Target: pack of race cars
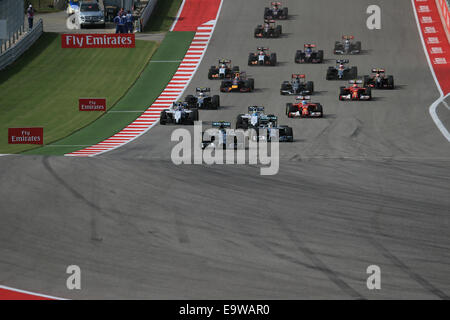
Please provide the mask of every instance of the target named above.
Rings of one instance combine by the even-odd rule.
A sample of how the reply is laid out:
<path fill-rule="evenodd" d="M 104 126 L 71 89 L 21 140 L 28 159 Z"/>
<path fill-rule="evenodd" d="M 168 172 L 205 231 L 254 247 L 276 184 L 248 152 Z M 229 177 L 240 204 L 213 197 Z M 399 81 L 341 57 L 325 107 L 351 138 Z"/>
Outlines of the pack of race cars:
<path fill-rule="evenodd" d="M 327 66 L 325 80 L 348 81 L 348 85 L 339 87 L 338 101 L 367 101 L 372 100 L 372 89 L 395 89 L 394 76 L 386 75 L 385 68 L 371 68 L 371 75 L 364 75 L 362 79 L 358 79 L 358 67 L 349 65 L 351 60 L 339 58 L 334 66 Z M 320 102 L 312 102 L 311 97 L 314 93 L 314 82 L 306 80 L 306 75 L 302 73 L 293 73 L 290 80 L 282 81 L 280 89 L 280 95 L 294 95 L 296 100 L 285 104 L 285 113 L 288 118 L 322 118 L 324 114 L 323 107 Z M 183 102 L 174 103 L 172 107 L 161 112 L 160 124 L 192 124 L 199 119 L 198 110 L 209 109 L 217 110 L 220 106 L 220 96 L 212 95 L 209 88 L 197 88 L 195 94 L 188 95 Z M 280 142 L 290 142 L 294 140 L 292 127 L 278 124 L 278 118 L 272 114 L 265 114 L 263 106 L 250 106 L 247 114 L 239 114 L 236 119 L 236 129 L 254 129 L 256 133 L 256 141 L 271 141 L 272 134 L 277 130 Z M 240 70 L 239 66 L 233 66 L 230 59 L 219 59 L 218 64 L 210 67 L 208 73 L 208 80 L 221 80 L 220 92 L 224 93 L 235 92 L 248 93 L 255 91 L 255 80 L 247 75 L 245 71 Z M 263 24 L 257 25 L 254 31 L 254 38 L 278 38 L 284 35 L 282 25 L 276 22 L 289 19 L 289 12 L 287 7 L 283 7 L 280 2 L 271 2 L 270 7 L 264 8 Z M 315 43 L 304 43 L 303 48 L 295 52 L 294 60 L 295 64 L 321 64 L 325 63 L 324 50 L 319 50 Z M 277 53 L 270 51 L 268 47 L 258 46 L 255 51 L 248 53 L 248 67 L 274 67 L 278 65 Z M 355 41 L 354 35 L 343 35 L 341 40 L 334 42 L 333 55 L 357 55 L 363 53 L 361 41 Z M 237 147 L 236 137 L 227 137 L 227 129 L 231 128 L 231 121 L 212 122 L 212 126 L 221 132 L 221 144 L 228 147 Z M 204 136 L 202 147 L 216 146 L 218 141 Z"/>

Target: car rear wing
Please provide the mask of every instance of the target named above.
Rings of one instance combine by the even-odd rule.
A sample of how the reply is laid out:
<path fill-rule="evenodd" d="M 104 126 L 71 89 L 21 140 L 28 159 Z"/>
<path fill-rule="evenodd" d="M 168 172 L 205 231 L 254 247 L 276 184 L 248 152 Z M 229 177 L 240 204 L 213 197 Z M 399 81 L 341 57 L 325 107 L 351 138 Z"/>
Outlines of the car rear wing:
<path fill-rule="evenodd" d="M 314 48 L 317 46 L 314 44 L 304 44 L 304 48 Z"/>
<path fill-rule="evenodd" d="M 262 112 L 264 111 L 264 107 L 262 106 L 249 106 L 248 109 L 249 112 L 252 112 L 257 111 Z"/>
<path fill-rule="evenodd" d="M 354 36 L 352 35 L 343 35 L 342 38 L 344 40 L 353 40 L 354 38 Z"/>
<path fill-rule="evenodd" d="M 384 73 L 385 71 L 385 69 L 379 68 L 372 68 L 372 73 Z"/>
<path fill-rule="evenodd" d="M 340 59 L 335 61 L 337 62 L 335 63 L 340 64 L 348 64 L 349 62 L 349 60 L 347 59 Z"/>
<path fill-rule="evenodd" d="M 352 84 L 361 84 L 364 82 L 361 80 L 350 80 L 349 83 Z"/>
<path fill-rule="evenodd" d="M 311 100 L 311 96 L 306 96 L 300 95 L 302 96 L 298 96 L 297 95 L 296 100 Z"/>
<path fill-rule="evenodd" d="M 275 23 L 275 20 L 271 19 L 265 19 L 264 22 L 267 23 Z"/>
<path fill-rule="evenodd" d="M 273 6 L 276 5 L 281 6 L 281 2 L 271 2 L 272 7 Z"/>
<path fill-rule="evenodd" d="M 220 65 L 222 63 L 227 64 L 231 63 L 231 60 L 227 59 L 219 59 L 219 61 Z"/>
<path fill-rule="evenodd" d="M 267 47 L 257 47 L 257 50 L 260 51 L 266 51 L 270 49 Z"/>
<path fill-rule="evenodd" d="M 306 77 L 306 75 L 304 74 L 292 74 L 292 79 L 305 79 Z"/>
<path fill-rule="evenodd" d="M 210 88 L 202 87 L 198 87 L 197 89 L 196 87 L 196 92 L 201 93 L 199 92 L 207 93 L 205 92 L 210 92 L 211 90 Z"/>
<path fill-rule="evenodd" d="M 231 122 L 222 121 L 218 121 L 216 122 L 212 122 L 212 127 L 216 127 L 216 128 L 218 127 L 231 128 Z"/>

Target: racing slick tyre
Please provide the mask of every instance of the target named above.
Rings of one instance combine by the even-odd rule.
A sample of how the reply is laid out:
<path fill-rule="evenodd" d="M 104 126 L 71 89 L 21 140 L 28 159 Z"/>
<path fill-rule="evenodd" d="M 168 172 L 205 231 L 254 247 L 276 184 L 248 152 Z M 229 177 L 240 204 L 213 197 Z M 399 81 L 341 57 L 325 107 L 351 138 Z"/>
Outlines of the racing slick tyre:
<path fill-rule="evenodd" d="M 323 108 L 321 104 L 319 104 L 321 103 L 317 104 L 316 112 L 320 112 L 321 115 L 318 117 L 322 118 L 323 116 Z"/>
<path fill-rule="evenodd" d="M 363 78 L 363 87 L 368 87 L 369 85 L 370 77 L 367 75 L 366 74 Z"/>
<path fill-rule="evenodd" d="M 264 18 L 265 20 L 269 18 L 268 17 L 272 16 L 270 15 L 270 11 L 268 7 L 265 7 L 264 12 Z"/>
<path fill-rule="evenodd" d="M 342 97 L 344 95 L 346 95 L 345 89 L 346 89 L 343 85 L 341 88 L 340 86 L 339 99 L 339 100 L 343 100 Z"/>
<path fill-rule="evenodd" d="M 387 81 L 388 89 L 394 89 L 394 79 L 392 75 L 390 75 L 389 77 L 388 75 Z"/>
<path fill-rule="evenodd" d="M 356 49 L 360 51 L 361 53 L 361 50 L 362 46 L 360 41 L 357 41 L 355 45 Z"/>
<path fill-rule="evenodd" d="M 226 84 L 227 82 L 223 80 L 222 81 L 220 87 L 220 91 L 223 92 L 227 92 L 227 88 Z"/>
<path fill-rule="evenodd" d="M 295 63 L 300 63 L 301 61 L 302 56 L 302 52 L 301 50 L 297 50 L 296 54 L 295 55 L 295 60 L 294 58 Z"/>
<path fill-rule="evenodd" d="M 220 97 L 218 95 L 214 95 L 212 98 L 212 108 L 216 110 L 219 109 L 220 105 Z"/>
<path fill-rule="evenodd" d="M 250 91 L 254 91 L 254 80 L 253 78 L 249 78 L 248 80 L 248 84 L 250 89 Z"/>
<path fill-rule="evenodd" d="M 286 7 L 285 8 L 284 7 L 282 11 L 283 13 L 284 19 L 288 19 L 288 8 Z"/>
<path fill-rule="evenodd" d="M 212 80 L 213 79 L 214 71 L 213 69 L 210 69 L 208 73 L 208 79 Z"/>
<path fill-rule="evenodd" d="M 255 55 L 254 53 L 250 53 L 248 59 L 248 66 L 251 66 L 252 65 L 254 60 L 255 60 Z"/>
<path fill-rule="evenodd" d="M 197 108 L 193 108 L 191 109 L 192 111 L 189 115 L 189 119 L 188 123 L 190 124 L 194 124 L 194 122 L 199 120 L 199 113 Z"/>
<path fill-rule="evenodd" d="M 333 67 L 329 67 L 329 69 L 327 71 L 326 80 L 334 80 L 336 78 L 335 75 Z"/>
<path fill-rule="evenodd" d="M 306 87 L 305 87 L 307 91 L 308 91 L 312 94 L 314 91 L 314 83 L 313 81 L 309 81 L 306 83 Z"/>
<path fill-rule="evenodd" d="M 290 118 L 291 118 L 290 114 L 291 112 L 295 112 L 297 111 L 295 105 L 294 107 L 292 103 L 287 103 L 286 106 L 286 115 Z"/>
<path fill-rule="evenodd" d="M 272 53 L 270 56 L 270 65 L 272 66 L 276 66 L 277 62 L 277 57 L 276 53 Z"/>
<path fill-rule="evenodd" d="M 258 36 L 260 33 L 260 29 L 259 28 L 255 28 L 254 33 L 254 37 L 256 38 L 260 36 Z"/>
<path fill-rule="evenodd" d="M 323 63 L 324 57 L 324 52 L 323 50 L 319 50 L 317 55 L 319 62 L 317 63 Z"/>
<path fill-rule="evenodd" d="M 286 141 L 289 142 L 293 142 L 293 131 L 292 127 L 286 127 L 285 130 L 287 136 L 291 136 L 292 137 L 288 140 Z"/>
<path fill-rule="evenodd" d="M 236 129 L 240 129 L 247 130 L 248 128 L 248 124 L 245 122 L 244 122 L 242 118 L 243 114 L 241 114 L 237 116 L 236 125 Z"/>
<path fill-rule="evenodd" d="M 369 97 L 369 100 L 372 100 L 372 96 L 371 89 L 373 89 L 369 87 L 367 88 L 366 89 L 366 93 Z"/>
<path fill-rule="evenodd" d="M 278 35 L 279 37 L 282 33 L 282 27 L 283 26 L 280 25 L 276 26 L 276 32 Z"/>
<path fill-rule="evenodd" d="M 165 110 L 164 109 L 161 113 L 160 118 L 160 124 L 162 125 L 166 125 L 167 123 L 167 115 Z"/>
<path fill-rule="evenodd" d="M 195 97 L 192 95 L 188 95 L 187 97 L 186 95 L 185 102 L 188 103 L 189 106 L 193 105 L 195 102 Z"/>
<path fill-rule="evenodd" d="M 356 66 L 352 66 L 350 70 L 349 75 L 351 79 L 356 79 L 357 77 L 357 68 Z"/>

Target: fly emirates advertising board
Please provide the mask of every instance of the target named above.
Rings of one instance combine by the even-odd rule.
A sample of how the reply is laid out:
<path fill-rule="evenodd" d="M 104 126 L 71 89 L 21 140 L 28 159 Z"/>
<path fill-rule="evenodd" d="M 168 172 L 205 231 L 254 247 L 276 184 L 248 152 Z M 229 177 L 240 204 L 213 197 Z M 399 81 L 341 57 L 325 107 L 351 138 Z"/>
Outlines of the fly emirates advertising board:
<path fill-rule="evenodd" d="M 135 48 L 135 34 L 61 34 L 61 40 L 62 48 L 82 49 L 89 48 Z"/>

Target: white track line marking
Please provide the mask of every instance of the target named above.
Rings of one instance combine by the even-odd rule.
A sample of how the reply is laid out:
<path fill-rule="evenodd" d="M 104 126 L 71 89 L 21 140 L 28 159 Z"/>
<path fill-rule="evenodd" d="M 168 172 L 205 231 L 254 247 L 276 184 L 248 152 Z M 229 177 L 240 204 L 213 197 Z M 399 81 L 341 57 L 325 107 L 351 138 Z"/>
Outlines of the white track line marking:
<path fill-rule="evenodd" d="M 427 48 L 422 32 L 421 25 L 419 20 L 417 11 L 416 9 L 415 0 L 411 0 L 411 1 L 418 30 L 423 47 L 427 60 L 429 68 L 433 76 L 436 85 L 441 96 L 429 107 L 429 112 L 433 120 L 437 127 L 441 132 L 448 142 L 450 142 L 450 134 L 443 124 L 440 120 L 436 112 L 437 107 L 445 98 L 441 87 L 434 70 Z"/>
<path fill-rule="evenodd" d="M 170 29 L 171 33 L 172 32 L 179 19 L 179 18 L 184 7 L 186 1 L 184 0 L 183 1 L 179 9 L 172 25 Z"/>
<path fill-rule="evenodd" d="M 58 300 L 67 300 L 67 299 L 46 295 L 41 294 L 27 291 L 13 288 L 1 285 L 0 284 L 0 289 L 2 289 L 16 292 L 30 295 L 35 296 L 51 299 Z"/>

